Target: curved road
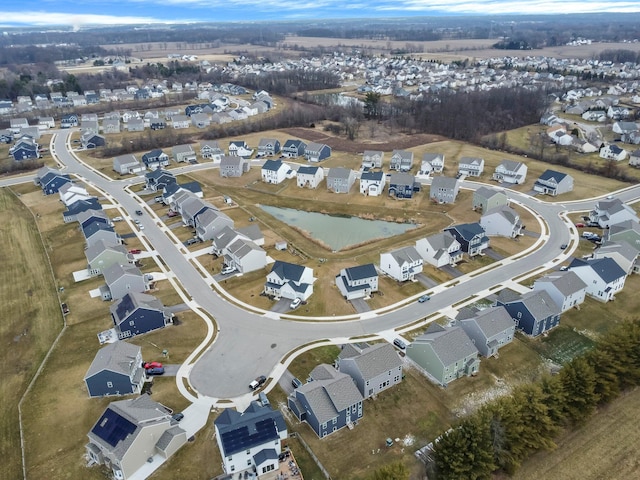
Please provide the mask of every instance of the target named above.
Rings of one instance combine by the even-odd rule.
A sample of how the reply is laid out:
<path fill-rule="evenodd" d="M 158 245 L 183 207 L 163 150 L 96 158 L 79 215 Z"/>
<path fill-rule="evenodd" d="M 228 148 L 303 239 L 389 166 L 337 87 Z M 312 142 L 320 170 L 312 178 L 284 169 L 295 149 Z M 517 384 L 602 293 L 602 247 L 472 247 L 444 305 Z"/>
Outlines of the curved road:
<path fill-rule="evenodd" d="M 536 212 L 545 222 L 539 248 L 526 255 L 520 254 L 477 272 L 436 287 L 430 302 L 420 304 L 415 302 L 386 313 L 367 312 L 356 319 L 333 322 L 282 320 L 272 313 L 249 311 L 231 302 L 211 288 L 211 282 L 183 255 L 185 251 L 180 243 L 175 244 L 162 228 L 162 223 L 148 208 L 140 219 L 145 228 L 144 235 L 194 302 L 214 318 L 219 328 L 217 336 L 195 363 L 184 367 L 192 387 L 200 395 L 208 397 L 214 402 L 218 399 L 237 399 L 248 396 L 248 383 L 259 374 L 278 376 L 285 369 L 281 362 L 288 353 L 303 345 L 319 340 L 328 339 L 346 341 L 349 337 L 371 335 L 405 326 L 470 299 L 485 296 L 493 289 L 497 290 L 514 279 L 521 280 L 551 267 L 569 256 L 577 244 L 578 235 L 574 227 L 563 217 L 563 213 L 590 210 L 594 204 L 594 199 L 562 204 L 544 202 L 530 196 L 509 190 L 505 190 L 511 200 Z M 127 190 L 132 180 L 116 181 L 103 176 L 79 161 L 70 151 L 69 138 L 71 131 L 63 130 L 54 135 L 51 152 L 66 168 L 65 172 L 75 174 L 104 192 L 129 213 L 144 207 L 144 202 Z M 626 202 L 637 199 L 640 194 L 640 187 L 633 187 L 620 191 L 617 196 Z M 188 171 L 211 168 L 211 163 L 184 168 Z M 464 182 L 463 187 L 476 189 L 480 184 Z M 571 244 L 567 251 L 559 249 L 562 243 Z"/>

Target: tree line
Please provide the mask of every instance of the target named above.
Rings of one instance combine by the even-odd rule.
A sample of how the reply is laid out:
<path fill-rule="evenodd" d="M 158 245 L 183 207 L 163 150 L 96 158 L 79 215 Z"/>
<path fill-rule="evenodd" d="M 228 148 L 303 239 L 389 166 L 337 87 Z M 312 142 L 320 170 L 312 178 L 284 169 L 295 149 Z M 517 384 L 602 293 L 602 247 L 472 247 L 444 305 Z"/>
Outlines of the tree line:
<path fill-rule="evenodd" d="M 544 377 L 538 382 L 523 385 L 515 388 L 510 395 L 489 403 L 441 435 L 434 443 L 428 459 L 429 478 L 436 478 L 440 480 L 477 480 L 488 479 L 498 470 L 512 475 L 528 457 L 541 450 L 550 450 L 556 447 L 555 441 L 563 430 L 581 426 L 600 408 L 640 384 L 640 319 L 620 324 L 598 341 L 593 349 L 565 364 L 557 375 Z"/>

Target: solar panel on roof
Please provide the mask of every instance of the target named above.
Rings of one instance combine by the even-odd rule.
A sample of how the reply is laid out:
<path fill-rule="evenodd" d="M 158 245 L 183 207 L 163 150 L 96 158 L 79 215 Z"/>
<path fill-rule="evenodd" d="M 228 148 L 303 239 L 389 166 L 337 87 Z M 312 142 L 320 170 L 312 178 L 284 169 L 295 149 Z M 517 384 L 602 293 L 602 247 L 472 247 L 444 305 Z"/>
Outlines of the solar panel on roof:
<path fill-rule="evenodd" d="M 221 439 L 226 455 L 230 455 L 250 448 L 257 445 L 260 445 L 270 440 L 276 439 L 278 435 L 273 418 L 267 418 L 221 434 Z"/>
<path fill-rule="evenodd" d="M 107 409 L 92 430 L 93 433 L 113 447 L 114 447 L 121 441 L 125 439 L 128 435 L 133 433 L 136 429 L 136 425 L 116 413 L 110 409 Z"/>

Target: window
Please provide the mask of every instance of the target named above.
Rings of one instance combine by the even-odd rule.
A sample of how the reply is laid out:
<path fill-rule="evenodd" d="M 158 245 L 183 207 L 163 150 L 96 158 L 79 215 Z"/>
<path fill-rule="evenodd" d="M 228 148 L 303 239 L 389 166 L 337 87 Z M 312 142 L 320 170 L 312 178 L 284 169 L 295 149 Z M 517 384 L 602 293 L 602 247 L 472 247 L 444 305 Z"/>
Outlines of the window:
<path fill-rule="evenodd" d="M 135 321 L 133 320 L 132 319 L 129 323 L 130 326 L 134 326 L 135 325 Z"/>
<path fill-rule="evenodd" d="M 113 386 L 113 383 L 110 381 L 107 382 L 107 387 L 110 388 L 114 387 Z"/>
<path fill-rule="evenodd" d="M 251 459 L 248 459 L 247 462 L 247 466 L 251 466 L 251 461 L 252 463 Z"/>
<path fill-rule="evenodd" d="M 247 449 L 246 454 L 249 455 L 250 453 L 250 449 Z"/>
<path fill-rule="evenodd" d="M 333 425 L 336 425 L 337 423 L 337 418 L 333 418 Z"/>

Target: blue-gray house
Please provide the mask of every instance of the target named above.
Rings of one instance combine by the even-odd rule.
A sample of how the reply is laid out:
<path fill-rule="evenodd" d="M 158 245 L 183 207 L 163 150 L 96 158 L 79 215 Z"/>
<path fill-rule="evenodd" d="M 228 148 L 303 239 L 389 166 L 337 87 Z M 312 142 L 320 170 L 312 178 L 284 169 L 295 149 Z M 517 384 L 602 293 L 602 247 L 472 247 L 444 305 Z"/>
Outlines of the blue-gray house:
<path fill-rule="evenodd" d="M 45 195 L 49 195 L 53 194 L 58 193 L 60 187 L 66 184 L 71 182 L 71 177 L 67 174 L 62 174 L 55 171 L 51 171 L 40 178 L 39 182 L 43 192 Z"/>
<path fill-rule="evenodd" d="M 461 245 L 461 250 L 466 253 L 471 257 L 482 253 L 482 251 L 489 247 L 489 240 L 483 227 L 477 221 L 476 223 L 472 223 L 457 225 L 444 229 L 445 232 L 450 232 Z"/>
<path fill-rule="evenodd" d="M 420 184 L 415 181 L 415 177 L 407 173 L 402 172 L 398 173 L 392 173 L 389 178 L 389 186 L 388 188 L 389 196 L 394 196 L 395 198 L 406 199 L 412 198 L 414 193 L 420 191 Z"/>
<path fill-rule="evenodd" d="M 120 339 L 134 336 L 162 328 L 172 321 L 173 315 L 156 297 L 147 294 L 135 292 L 130 292 L 125 295 L 116 303 L 110 307 L 111 316 L 117 332 Z"/>
<path fill-rule="evenodd" d="M 282 154 L 290 158 L 297 158 L 305 155 L 306 143 L 301 140 L 297 139 L 288 139 L 282 148 Z"/>
<path fill-rule="evenodd" d="M 551 329 L 559 324 L 561 309 L 546 291 L 534 291 L 528 292 L 522 295 L 507 289 L 500 292 L 496 301 L 497 306 L 504 306 L 507 311 L 516 323 L 516 328 L 531 336 L 537 336 Z"/>
<path fill-rule="evenodd" d="M 99 202 L 97 198 L 93 197 L 89 199 L 82 199 L 70 204 L 67 208 L 63 213 L 63 221 L 66 223 L 72 222 L 77 220 L 77 215 L 83 212 L 90 210 L 102 210 L 102 206 Z"/>
<path fill-rule="evenodd" d="M 362 406 L 363 398 L 352 377 L 340 372 L 330 365 L 320 364 L 311 371 L 309 382 L 295 389 L 288 399 L 288 406 L 299 420 L 307 422 L 317 435 L 322 438 L 346 426 L 352 426 L 363 414 Z"/>
<path fill-rule="evenodd" d="M 90 397 L 101 397 L 106 396 L 136 394 L 140 393 L 145 378 L 142 362 L 141 347 L 123 341 L 109 344 L 98 351 L 84 378 Z"/>

